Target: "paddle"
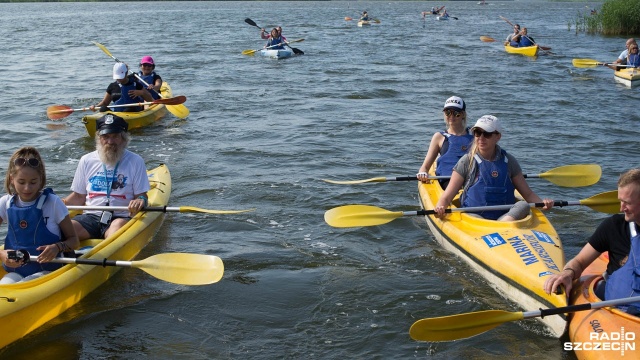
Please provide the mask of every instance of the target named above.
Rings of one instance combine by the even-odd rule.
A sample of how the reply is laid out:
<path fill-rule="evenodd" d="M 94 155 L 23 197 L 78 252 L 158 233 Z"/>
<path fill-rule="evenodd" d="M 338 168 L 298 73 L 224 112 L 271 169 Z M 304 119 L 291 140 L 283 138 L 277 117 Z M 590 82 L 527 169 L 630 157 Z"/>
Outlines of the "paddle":
<path fill-rule="evenodd" d="M 550 309 L 541 309 L 533 311 L 523 312 L 510 312 L 499 310 L 492 310 L 432 318 L 426 318 L 414 322 L 409 331 L 410 337 L 415 340 L 422 341 L 451 341 L 471 337 L 482 333 L 492 329 L 503 323 L 537 317 L 562 314 L 601 308 L 626 304 L 640 301 L 640 296 L 576 305 L 573 305 Z"/>
<path fill-rule="evenodd" d="M 484 42 L 495 42 L 496 40 L 494 38 L 487 36 L 480 36 L 480 40 Z"/>
<path fill-rule="evenodd" d="M 596 164 L 578 164 L 576 165 L 568 165 L 555 168 L 541 174 L 522 174 L 526 178 L 543 178 L 557 185 L 565 187 L 581 187 L 593 185 L 598 182 L 601 176 L 601 167 Z M 413 181 L 418 180 L 416 176 L 406 176 L 404 177 L 378 177 L 361 180 L 339 181 L 323 179 L 323 181 L 335 184 L 355 184 L 375 182 L 398 181 Z M 435 176 L 428 179 L 449 179 L 451 176 Z"/>
<path fill-rule="evenodd" d="M 137 268 L 161 280 L 173 283 L 187 285 L 204 285 L 218 282 L 222 278 L 224 271 L 224 266 L 222 260 L 216 256 L 198 254 L 180 253 L 165 253 L 152 256 L 143 260 L 135 261 L 107 260 L 76 258 L 56 258 L 51 261 L 53 263 L 74 264 L 87 265 L 128 267 Z M 38 256 L 29 256 L 30 261 L 36 261 Z"/>
<path fill-rule="evenodd" d="M 76 109 L 71 108 L 65 105 L 52 105 L 47 108 L 47 115 L 49 119 L 54 120 L 59 120 L 68 116 L 75 111 L 87 111 L 92 110 L 88 107 Z M 157 99 L 153 101 L 149 102 L 134 103 L 118 105 L 111 105 L 107 107 L 114 108 L 149 105 L 160 104 L 164 104 L 168 106 L 181 104 L 186 101 L 186 97 L 181 95 L 176 97 L 168 98 Z"/>
<path fill-rule="evenodd" d="M 265 49 L 268 49 L 285 44 L 287 45 L 291 43 L 301 42 L 304 41 L 304 38 L 300 39 L 298 39 L 282 43 L 269 46 L 261 49 L 251 50 L 245 50 L 241 53 L 244 55 L 253 55 L 258 51 Z"/>
<path fill-rule="evenodd" d="M 162 206 L 154 207 L 144 207 L 141 211 L 162 212 L 176 212 L 187 213 L 192 212 L 214 214 L 234 214 L 254 211 L 256 209 L 238 210 L 212 210 L 189 206 L 172 207 Z M 85 210 L 108 211 L 128 211 L 128 207 L 124 206 L 83 206 L 69 205 L 66 207 L 70 210 Z"/>
<path fill-rule="evenodd" d="M 326 223 L 333 227 L 361 227 L 382 225 L 404 216 L 418 216 L 435 215 L 435 210 L 401 211 L 394 212 L 381 208 L 368 205 L 346 205 L 330 209 L 325 212 L 324 218 Z M 614 190 L 596 195 L 589 198 L 577 201 L 554 201 L 554 206 L 557 207 L 580 205 L 588 206 L 594 210 L 601 212 L 614 214 L 619 212 L 620 203 L 617 197 L 617 190 Z M 495 210 L 509 210 L 513 205 L 497 205 L 495 206 L 467 207 L 468 208 L 447 208 L 444 213 L 463 212 L 479 212 Z M 532 207 L 544 207 L 544 203 L 528 203 Z"/>
<path fill-rule="evenodd" d="M 188 108 L 181 103 L 180 104 L 170 105 L 166 105 L 167 110 L 177 117 L 183 119 L 187 117 L 190 112 Z M 106 54 L 117 62 L 122 62 L 113 55 L 111 53 L 105 46 L 99 43 L 94 41 L 93 43 L 97 46 Z M 136 78 L 148 87 L 149 85 L 139 76 L 134 71 L 130 71 Z M 157 93 L 160 97 L 165 98 L 161 93 Z"/>
<path fill-rule="evenodd" d="M 631 65 L 625 65 L 614 63 L 608 63 L 598 62 L 597 60 L 589 59 L 573 59 L 572 62 L 573 66 L 580 68 L 593 68 L 599 66 L 605 66 L 630 67 L 634 67 Z"/>
<path fill-rule="evenodd" d="M 247 17 L 244 21 L 248 24 L 252 26 L 254 26 L 262 30 L 262 28 L 255 23 L 252 19 L 248 18 Z M 290 47 L 296 55 L 304 55 L 304 53 L 302 50 L 290 46 Z M 250 54 L 245 54 L 243 50 L 243 54 L 245 55 L 249 55 Z"/>
<path fill-rule="evenodd" d="M 508 24 L 512 26 L 512 28 L 516 26 L 509 21 L 509 20 L 502 16 L 498 16 L 503 20 L 506 21 Z M 541 46 L 538 43 L 538 47 L 543 50 L 547 51 L 551 50 L 551 47 Z M 535 44 L 535 43 L 532 39 L 525 35 L 521 35 L 527 37 L 531 42 Z"/>

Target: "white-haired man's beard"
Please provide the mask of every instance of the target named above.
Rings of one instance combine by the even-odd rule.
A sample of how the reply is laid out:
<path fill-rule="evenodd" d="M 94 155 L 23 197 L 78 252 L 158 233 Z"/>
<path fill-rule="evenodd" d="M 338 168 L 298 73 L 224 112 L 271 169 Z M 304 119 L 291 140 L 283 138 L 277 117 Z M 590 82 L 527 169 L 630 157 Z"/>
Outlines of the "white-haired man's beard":
<path fill-rule="evenodd" d="M 118 161 L 122 158 L 125 150 L 125 145 L 123 142 L 120 146 L 113 144 L 102 144 L 99 140 L 95 142 L 98 153 L 101 162 L 112 167 L 116 165 Z"/>

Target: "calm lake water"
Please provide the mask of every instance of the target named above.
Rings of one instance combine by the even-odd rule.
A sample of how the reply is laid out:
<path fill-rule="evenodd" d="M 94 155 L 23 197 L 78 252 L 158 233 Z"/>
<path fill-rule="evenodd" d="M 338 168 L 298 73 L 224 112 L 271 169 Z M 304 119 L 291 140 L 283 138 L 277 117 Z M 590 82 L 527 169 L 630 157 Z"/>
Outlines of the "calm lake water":
<path fill-rule="evenodd" d="M 470 122 L 485 114 L 496 114 L 506 126 L 501 145 L 517 157 L 525 173 L 540 173 L 566 164 L 599 163 L 604 173 L 600 183 L 588 188 L 561 188 L 539 179 L 528 181 L 537 194 L 561 200 L 577 200 L 614 189 L 619 172 L 638 166 L 638 91 L 615 83 L 609 68 L 578 69 L 571 66 L 573 57 L 613 61 L 624 48 L 625 38 L 578 34 L 570 24 L 586 3 L 526 2 L 446 2 L 448 12 L 460 20 L 440 21 L 419 14 L 440 2 L 357 2 L 165 2 L 0 4 L 0 77 L 4 80 L 0 113 L 0 167 L 3 175 L 9 155 L 21 146 L 36 145 L 45 158 L 50 186 L 60 194 L 67 194 L 78 159 L 94 147 L 76 113 L 54 124 L 44 114 L 49 105 L 66 104 L 76 108 L 98 103 L 111 79 L 112 60 L 90 42 L 101 42 L 118 58 L 134 66 L 144 54 L 154 56 L 159 74 L 172 85 L 175 94 L 186 94 L 191 115 L 184 121 L 171 116 L 150 127 L 133 132 L 132 150 L 142 155 L 150 168 L 165 162 L 172 172 L 174 187 L 170 205 L 223 209 L 257 208 L 256 212 L 237 215 L 170 214 L 152 243 L 141 252 L 140 259 L 159 253 L 180 252 L 215 254 L 225 260 L 225 276 L 219 283 L 199 288 L 164 283 L 134 269 L 125 269 L 68 312 L 0 353 L 4 358 L 81 359 L 147 358 L 152 359 L 292 359 L 489 358 L 574 359 L 534 320 L 509 323 L 471 339 L 445 343 L 419 343 L 408 338 L 409 327 L 417 319 L 491 309 L 522 310 L 491 289 L 470 268 L 436 244 L 423 218 L 404 218 L 376 228 L 334 229 L 323 222 L 323 212 L 335 206 L 358 203 L 394 210 L 418 210 L 417 187 L 411 182 L 343 186 L 324 183 L 322 178 L 347 179 L 416 174 L 433 133 L 443 128 L 441 110 L 444 99 L 457 94 L 467 100 Z M 571 258 L 605 215 L 580 206 L 550 211 L 549 215 Z M 242 21 L 248 17 L 264 28 L 281 25 L 287 39 L 305 39 L 296 45 L 306 55 L 279 61 L 240 55 L 243 50 L 263 47 L 258 30 Z M 512 29 L 499 15 L 525 26 L 539 44 L 551 47 L 553 53 L 535 59 L 506 54 L 500 42 L 483 43 L 480 35 L 503 40 Z M 364 9 L 382 23 L 364 29 L 343 18 L 355 16 Z"/>

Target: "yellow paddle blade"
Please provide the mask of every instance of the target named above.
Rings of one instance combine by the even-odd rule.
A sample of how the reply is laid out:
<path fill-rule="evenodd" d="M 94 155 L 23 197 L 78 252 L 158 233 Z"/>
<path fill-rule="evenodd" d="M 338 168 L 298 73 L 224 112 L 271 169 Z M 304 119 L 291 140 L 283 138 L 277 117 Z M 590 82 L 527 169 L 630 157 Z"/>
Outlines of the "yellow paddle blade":
<path fill-rule="evenodd" d="M 253 55 L 258 51 L 260 50 L 252 50 L 248 49 L 250 50 L 245 50 L 241 53 L 244 55 Z"/>
<path fill-rule="evenodd" d="M 578 164 L 574 165 L 568 165 L 555 168 L 539 175 L 540 178 L 544 178 L 549 181 L 557 185 L 565 187 L 577 187 L 590 186 L 598 182 L 601 176 L 602 171 L 600 166 L 596 164 Z"/>
<path fill-rule="evenodd" d="M 618 198 L 618 193 L 617 189 L 612 191 L 606 192 L 598 194 L 586 199 L 580 200 L 580 204 L 589 207 L 594 210 L 605 213 L 616 214 L 621 212 L 620 207 L 620 202 Z"/>
<path fill-rule="evenodd" d="M 200 254 L 176 253 L 162 253 L 140 261 L 133 261 L 130 266 L 138 268 L 159 279 L 177 284 L 192 285 L 202 285 L 211 284 L 217 282 L 222 278 L 224 271 L 224 266 L 220 257 Z"/>
<path fill-rule="evenodd" d="M 190 110 L 184 105 L 182 104 L 178 104 L 180 105 L 166 105 L 167 110 L 175 116 L 181 119 L 185 118 L 190 114 Z"/>
<path fill-rule="evenodd" d="M 496 40 L 494 38 L 487 36 L 480 36 L 480 40 L 484 42 L 495 42 Z"/>
<path fill-rule="evenodd" d="M 94 44 L 100 48 L 104 53 L 113 58 L 114 57 L 107 48 L 103 45 L 99 43 L 94 41 L 93 44 Z"/>
<path fill-rule="evenodd" d="M 521 312 L 508 312 L 500 310 L 490 310 L 484 311 L 433 318 L 422 319 L 415 322 L 411 327 L 409 333 L 412 339 L 420 341 L 451 341 L 471 337 L 480 334 L 496 327 L 506 322 L 521 320 L 525 315 Z"/>
<path fill-rule="evenodd" d="M 352 184 L 357 184 L 373 182 L 384 182 L 388 180 L 384 177 L 375 177 L 377 178 L 372 178 L 360 180 L 355 180 L 341 181 L 326 179 L 322 179 L 323 181 L 334 184 L 347 184 L 345 185 Z"/>
<path fill-rule="evenodd" d="M 179 208 L 179 212 L 194 212 L 214 214 L 233 214 L 249 212 L 255 211 L 255 209 L 239 210 L 219 210 L 205 209 L 196 207 L 188 206 L 180 206 Z"/>
<path fill-rule="evenodd" d="M 598 62 L 597 60 L 589 59 L 573 59 L 572 62 L 573 66 L 580 68 L 591 68 L 596 67 L 603 64 L 602 62 Z"/>
<path fill-rule="evenodd" d="M 403 216 L 403 212 L 392 212 L 378 207 L 367 205 L 346 205 L 331 209 L 325 212 L 325 222 L 333 227 L 353 227 L 374 226 L 384 224 Z"/>
<path fill-rule="evenodd" d="M 377 24 L 380 24 L 381 21 L 378 19 L 373 19 L 373 22 Z"/>

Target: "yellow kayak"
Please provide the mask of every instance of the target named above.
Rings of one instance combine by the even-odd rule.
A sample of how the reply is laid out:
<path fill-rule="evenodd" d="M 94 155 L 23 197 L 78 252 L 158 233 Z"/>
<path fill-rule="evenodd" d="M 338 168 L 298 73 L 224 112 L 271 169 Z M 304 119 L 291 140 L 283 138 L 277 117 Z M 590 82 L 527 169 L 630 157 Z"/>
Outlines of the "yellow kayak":
<path fill-rule="evenodd" d="M 630 88 L 640 84 L 640 69 L 634 68 L 624 68 L 614 72 L 614 77 L 615 81 L 624 85 Z"/>
<path fill-rule="evenodd" d="M 505 45 L 505 50 L 507 53 L 524 55 L 525 56 L 533 57 L 537 56 L 539 48 L 539 46 L 537 45 L 530 46 L 524 47 L 513 47 L 509 45 Z"/>
<path fill-rule="evenodd" d="M 117 272 L 119 267 L 109 267 L 70 264 L 39 278 L 20 283 L 0 285 L 0 349 L 21 338 L 58 316 L 77 303 Z M 164 218 L 164 212 L 141 212 L 109 238 L 102 240 L 89 240 L 81 242 L 81 246 L 94 246 L 80 258 L 100 260 L 131 260 L 144 248 L 160 227 Z M 166 206 L 171 193 L 171 179 L 169 171 L 164 164 L 148 172 L 151 189 L 148 193 L 150 206 Z M 0 277 L 5 275 L 4 269 L 0 266 Z"/>
<path fill-rule="evenodd" d="M 129 125 L 129 130 L 139 128 L 150 125 L 164 117 L 167 113 L 166 105 L 162 104 L 149 105 L 149 108 L 139 112 L 117 112 L 111 111 L 103 112 L 99 112 L 87 115 L 82 118 L 82 121 L 85 126 L 89 136 L 94 136 L 96 129 L 96 123 L 99 118 L 108 113 L 116 114 L 124 119 Z M 160 92 L 163 98 L 169 98 L 173 97 L 171 88 L 167 82 L 163 82 Z"/>
<path fill-rule="evenodd" d="M 564 345 L 571 344 L 571 348 L 579 359 L 636 359 L 640 358 L 640 348 L 636 348 L 640 341 L 637 337 L 640 333 L 640 317 L 631 315 L 616 308 L 607 307 L 585 311 L 574 312 L 570 317 L 568 334 L 571 342 Z M 579 280 L 574 285 L 571 296 L 571 305 L 577 305 L 604 301 L 594 294 L 595 285 L 602 279 L 602 275 L 606 269 L 608 261 L 608 254 L 604 253 L 584 270 Z M 602 349 L 594 350 L 594 343 L 601 343 Z M 593 336 L 598 336 L 594 340 Z"/>
<path fill-rule="evenodd" d="M 456 212 L 446 215 L 444 219 L 438 219 L 433 215 L 425 216 L 429 227 L 439 244 L 462 259 L 475 271 L 485 278 L 488 284 L 504 297 L 516 303 L 526 310 L 567 306 L 566 295 L 547 295 L 543 290 L 543 284 L 547 277 L 561 271 L 565 264 L 565 259 L 562 244 L 556 231 L 539 209 L 532 208 L 530 216 L 522 220 L 511 222 L 501 222 L 474 217 L 466 213 Z M 443 191 L 437 181 L 429 183 L 419 183 L 418 187 L 422 207 L 429 210 L 434 208 Z M 552 335 L 560 337 L 566 328 L 566 318 L 559 316 L 549 316 L 540 319 Z M 456 197 L 454 205 L 460 201 Z"/>

